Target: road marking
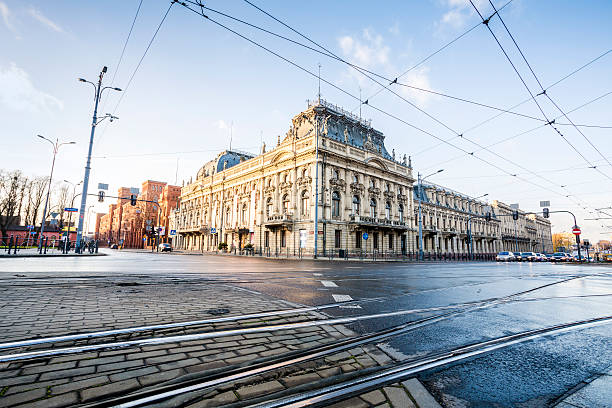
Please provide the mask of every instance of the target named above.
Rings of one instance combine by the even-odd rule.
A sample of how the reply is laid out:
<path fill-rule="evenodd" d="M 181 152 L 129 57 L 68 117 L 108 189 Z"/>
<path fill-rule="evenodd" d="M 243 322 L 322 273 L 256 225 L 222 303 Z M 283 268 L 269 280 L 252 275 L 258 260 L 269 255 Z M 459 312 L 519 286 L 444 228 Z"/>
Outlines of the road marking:
<path fill-rule="evenodd" d="M 332 294 L 332 296 L 336 302 L 346 302 L 351 301 L 353 300 L 351 296 L 350 295 Z"/>
<path fill-rule="evenodd" d="M 324 285 L 322 286 L 329 287 L 337 287 L 339 286 L 332 281 L 325 280 L 321 280 L 323 281 L 319 281 Z"/>
<path fill-rule="evenodd" d="M 347 305 L 345 306 L 339 306 L 339 308 L 344 309 L 362 309 L 361 306 L 357 305 Z"/>
<path fill-rule="evenodd" d="M 313 273 L 314 276 L 322 276 L 322 274 L 320 273 Z"/>

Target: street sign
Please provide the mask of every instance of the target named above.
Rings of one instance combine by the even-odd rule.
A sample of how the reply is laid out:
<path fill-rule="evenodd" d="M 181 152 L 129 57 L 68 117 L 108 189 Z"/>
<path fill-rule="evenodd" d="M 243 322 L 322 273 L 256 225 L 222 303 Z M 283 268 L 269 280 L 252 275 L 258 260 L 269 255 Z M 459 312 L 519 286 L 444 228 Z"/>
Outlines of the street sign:
<path fill-rule="evenodd" d="M 30 229 L 34 229 L 34 225 L 28 225 L 26 228 L 32 230 Z"/>
<path fill-rule="evenodd" d="M 108 190 L 108 184 L 102 183 L 98 183 L 98 190 Z"/>
<path fill-rule="evenodd" d="M 216 234 L 217 232 L 216 227 L 215 229 L 214 227 L 210 229 L 210 233 L 212 234 Z"/>
<path fill-rule="evenodd" d="M 580 235 L 581 233 L 581 231 L 579 227 L 578 226 L 574 226 L 573 230 L 572 231 L 573 234 L 576 235 Z"/>
<path fill-rule="evenodd" d="M 131 187 L 130 190 L 130 194 L 137 195 L 139 194 L 139 188 L 137 188 Z"/>
<path fill-rule="evenodd" d="M 65 208 L 64 211 L 67 212 L 78 212 L 78 209 L 77 208 L 73 208 L 67 207 L 69 208 Z"/>
<path fill-rule="evenodd" d="M 172 236 L 175 236 L 176 234 L 176 230 L 170 230 L 170 234 L 168 235 Z"/>
<path fill-rule="evenodd" d="M 519 204 L 517 203 L 513 203 L 515 204 L 510 204 L 510 208 L 517 210 L 519 209 Z"/>
<path fill-rule="evenodd" d="M 51 212 L 50 214 L 52 218 L 56 218 L 59 214 L 60 213 L 55 212 Z"/>
<path fill-rule="evenodd" d="M 541 208 L 546 207 L 550 207 L 550 201 L 540 201 L 540 206 Z"/>
<path fill-rule="evenodd" d="M 368 233 L 366 232 L 364 232 L 362 236 L 364 240 L 367 240 L 368 238 Z"/>

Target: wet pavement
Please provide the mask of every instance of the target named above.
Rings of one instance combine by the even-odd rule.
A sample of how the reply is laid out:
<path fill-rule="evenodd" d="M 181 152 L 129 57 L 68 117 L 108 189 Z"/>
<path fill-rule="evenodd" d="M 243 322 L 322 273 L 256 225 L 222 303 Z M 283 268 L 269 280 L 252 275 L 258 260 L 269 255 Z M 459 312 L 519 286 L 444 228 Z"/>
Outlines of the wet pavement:
<path fill-rule="evenodd" d="M 612 314 L 612 268 L 604 266 L 537 263 L 374 263 L 279 260 L 218 256 L 124 252 L 104 250 L 111 256 L 87 258 L 30 258 L 0 259 L 0 285 L 5 294 L 17 287 L 41 288 L 45 286 L 86 285 L 113 279 L 130 284 L 160 279 L 177 284 L 170 294 L 180 299 L 181 285 L 193 288 L 200 284 L 237 287 L 287 301 L 307 305 L 318 305 L 354 300 L 360 302 L 324 310 L 329 317 L 360 316 L 393 311 L 457 306 L 463 313 L 456 313 L 443 320 L 391 339 L 384 346 L 403 359 L 408 360 L 515 333 Z M 604 389 L 612 361 L 612 324 L 602 324 L 540 337 L 422 373 L 419 377 L 442 405 L 449 407 L 514 407 L 567 406 L 580 398 L 596 406 L 612 406 Z M 355 332 L 366 333 L 444 312 L 433 310 L 406 315 L 364 320 L 346 325 Z M 187 309 L 185 319 L 180 312 L 159 315 L 165 321 L 187 320 L 205 307 L 205 299 L 197 299 L 197 293 L 187 291 L 183 301 L 197 306 Z M 67 328 L 38 324 L 39 330 L 16 332 L 1 337 L 16 339 L 49 332 L 60 333 Z M 129 285 L 125 289 L 126 302 L 143 302 Z M 17 304 L 10 303 L 1 309 L 6 320 L 8 310 Z M 130 317 L 122 315 L 120 323 L 131 326 Z M 62 293 L 64 303 L 69 301 L 70 293 Z M 101 322 L 91 321 L 91 328 L 99 328 Z"/>

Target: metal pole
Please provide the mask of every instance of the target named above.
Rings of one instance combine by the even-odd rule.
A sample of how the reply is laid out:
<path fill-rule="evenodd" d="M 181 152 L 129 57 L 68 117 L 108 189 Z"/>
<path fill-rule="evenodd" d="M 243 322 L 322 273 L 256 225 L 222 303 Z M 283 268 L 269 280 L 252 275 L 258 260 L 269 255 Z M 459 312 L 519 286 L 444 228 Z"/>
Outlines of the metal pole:
<path fill-rule="evenodd" d="M 319 126 L 319 120 L 316 115 L 316 109 L 315 112 L 316 129 L 315 136 L 315 197 L 315 210 L 314 241 L 314 259 L 317 259 L 318 247 L 318 213 L 319 201 L 318 178 L 319 173 L 318 170 L 318 148 Z"/>
<path fill-rule="evenodd" d="M 47 216 L 47 211 L 49 199 L 52 180 L 54 170 L 54 166 L 58 147 L 58 141 L 56 138 L 56 142 L 54 145 L 54 150 L 51 170 L 49 184 L 43 212 L 43 216 L 40 234 L 39 241 L 39 254 L 42 253 L 43 236 L 44 232 L 45 221 Z"/>
<path fill-rule="evenodd" d="M 102 80 L 107 68 L 104 67 L 99 76 L 99 80 L 97 86 L 94 83 L 95 91 L 95 103 L 93 115 L 87 159 L 85 169 L 79 217 L 75 247 L 75 252 L 80 253 L 80 242 L 82 238 L 84 217 L 85 217 L 85 212 L 89 179 L 92 149 L 97 120 L 97 111 L 100 98 Z"/>
<path fill-rule="evenodd" d="M 419 235 L 419 261 L 423 261 L 424 256 L 423 247 L 422 220 L 421 196 L 422 192 L 421 175 L 422 174 L 418 173 L 418 191 L 417 195 L 419 208 L 418 206 Z"/>
<path fill-rule="evenodd" d="M 468 227 L 469 247 L 469 252 L 470 260 L 473 260 L 473 241 L 471 227 L 471 223 L 472 217 L 470 216 L 472 215 L 468 216 Z"/>

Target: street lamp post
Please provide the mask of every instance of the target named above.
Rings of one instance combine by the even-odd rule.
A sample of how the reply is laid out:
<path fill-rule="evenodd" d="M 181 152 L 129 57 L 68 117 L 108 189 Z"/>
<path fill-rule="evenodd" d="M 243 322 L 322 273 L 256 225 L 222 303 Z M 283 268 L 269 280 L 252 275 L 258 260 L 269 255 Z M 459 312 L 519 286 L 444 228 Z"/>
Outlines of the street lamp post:
<path fill-rule="evenodd" d="M 58 139 L 54 142 L 41 135 L 37 135 L 38 137 L 47 141 L 52 144 L 53 148 L 53 157 L 51 169 L 48 189 L 46 197 L 40 234 L 38 247 L 39 253 L 42 253 L 43 237 L 44 233 L 45 221 L 47 217 L 47 210 L 50 196 L 50 192 L 53 176 L 55 162 L 56 156 L 58 152 L 60 146 L 67 144 L 75 144 L 75 142 L 69 142 L 59 143 Z"/>
<path fill-rule="evenodd" d="M 121 91 L 121 89 L 119 88 L 107 86 L 108 87 L 102 87 L 102 82 L 104 74 L 107 72 L 107 67 L 104 66 L 99 76 L 97 84 L 81 78 L 77 80 L 88 83 L 94 87 L 95 93 L 95 100 L 93 116 L 90 137 L 88 152 L 83 181 L 83 185 L 80 208 L 79 217 L 75 247 L 75 252 L 80 253 L 80 241 L 82 240 L 83 226 L 87 197 L 90 169 L 92 150 L 95 131 L 97 125 L 106 118 L 112 120 L 117 118 L 111 114 L 107 114 L 98 121 L 97 112 L 99 102 L 102 92 L 106 89 Z"/>
<path fill-rule="evenodd" d="M 472 215 L 468 215 L 468 228 L 469 248 L 469 252 L 470 260 L 473 260 L 473 239 L 472 235 L 471 226 Z M 473 201 L 483 197 L 488 196 L 488 192 L 482 195 L 474 198 L 470 201 Z"/>
<path fill-rule="evenodd" d="M 422 182 L 427 178 L 445 170 L 441 169 L 425 177 L 421 177 L 421 173 L 418 173 L 418 188 L 419 190 L 417 195 L 419 208 L 418 206 L 419 230 L 419 261 L 423 261 L 424 257 L 423 246 L 422 223 L 422 210 L 421 206 Z"/>
<path fill-rule="evenodd" d="M 74 204 L 74 200 L 79 194 L 75 194 L 76 187 L 83 183 L 83 181 L 78 182 L 80 183 L 75 184 L 67 180 L 63 180 L 65 182 L 72 185 L 73 187 L 72 197 L 71 202 L 71 207 L 72 209 Z M 70 239 L 71 225 L 71 221 L 72 211 L 70 211 L 69 214 L 68 224 L 67 239 L 68 240 Z"/>

